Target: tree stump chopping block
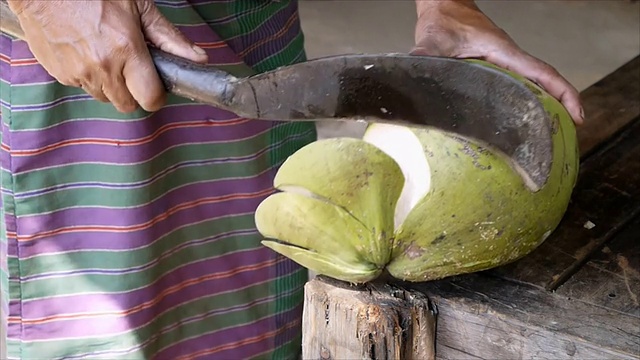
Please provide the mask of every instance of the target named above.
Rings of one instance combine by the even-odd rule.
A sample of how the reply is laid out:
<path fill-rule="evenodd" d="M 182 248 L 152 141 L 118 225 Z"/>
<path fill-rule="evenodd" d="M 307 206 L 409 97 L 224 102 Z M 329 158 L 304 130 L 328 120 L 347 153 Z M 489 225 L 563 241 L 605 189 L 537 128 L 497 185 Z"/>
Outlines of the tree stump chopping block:
<path fill-rule="evenodd" d="M 423 294 L 387 284 L 372 283 L 361 286 L 352 286 L 323 276 L 319 276 L 305 284 L 305 294 L 303 320 L 302 359 L 307 360 L 339 360 L 350 359 L 387 360 L 426 360 L 435 359 L 436 309 Z"/>

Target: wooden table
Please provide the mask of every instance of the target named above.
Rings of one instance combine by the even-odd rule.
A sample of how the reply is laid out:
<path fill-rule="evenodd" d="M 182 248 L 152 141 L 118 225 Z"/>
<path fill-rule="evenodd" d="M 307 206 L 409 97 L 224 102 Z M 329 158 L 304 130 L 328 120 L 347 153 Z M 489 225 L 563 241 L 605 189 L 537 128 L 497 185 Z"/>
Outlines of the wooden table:
<path fill-rule="evenodd" d="M 311 280 L 306 287 L 303 359 L 340 359 L 353 358 L 384 359 L 492 359 L 640 359 L 640 55 L 581 93 L 588 122 L 578 132 L 581 154 L 581 170 L 569 209 L 556 231 L 535 251 L 517 262 L 489 271 L 418 284 L 394 283 L 393 288 L 381 289 L 375 286 L 360 288 L 342 288 L 322 278 Z"/>

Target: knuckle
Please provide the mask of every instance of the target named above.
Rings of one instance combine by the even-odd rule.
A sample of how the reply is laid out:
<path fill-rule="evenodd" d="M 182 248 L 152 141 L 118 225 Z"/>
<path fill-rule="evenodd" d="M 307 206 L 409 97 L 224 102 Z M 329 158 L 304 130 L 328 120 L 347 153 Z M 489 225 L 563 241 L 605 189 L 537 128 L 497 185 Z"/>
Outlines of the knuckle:
<path fill-rule="evenodd" d="M 137 110 L 138 107 L 136 103 L 132 101 L 124 101 L 122 102 L 114 103 L 114 105 L 119 112 L 126 113 L 131 113 Z"/>
<path fill-rule="evenodd" d="M 79 87 L 79 83 L 78 82 L 67 77 L 58 77 L 54 76 L 59 83 L 66 86 Z"/>
<path fill-rule="evenodd" d="M 97 68 L 90 63 L 84 63 L 77 69 L 78 77 L 81 81 L 83 83 L 92 83 L 94 78 L 95 78 L 94 74 Z"/>
<path fill-rule="evenodd" d="M 164 104 L 165 98 L 164 94 L 160 93 L 161 94 L 154 94 L 141 98 L 139 101 L 140 106 L 147 111 L 155 111 L 161 108 Z"/>

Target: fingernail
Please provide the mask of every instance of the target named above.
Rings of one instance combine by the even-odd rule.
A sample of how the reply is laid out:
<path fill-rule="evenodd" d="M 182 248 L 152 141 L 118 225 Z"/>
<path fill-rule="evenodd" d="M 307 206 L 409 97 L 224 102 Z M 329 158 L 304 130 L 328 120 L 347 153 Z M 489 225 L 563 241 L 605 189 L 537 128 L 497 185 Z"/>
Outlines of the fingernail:
<path fill-rule="evenodd" d="M 201 48 L 196 45 L 194 45 L 193 44 L 192 49 L 196 54 L 201 55 L 206 55 L 206 51 L 205 50 Z"/>
<path fill-rule="evenodd" d="M 583 120 L 584 120 L 585 116 L 584 108 L 582 106 L 580 109 L 580 115 Z"/>

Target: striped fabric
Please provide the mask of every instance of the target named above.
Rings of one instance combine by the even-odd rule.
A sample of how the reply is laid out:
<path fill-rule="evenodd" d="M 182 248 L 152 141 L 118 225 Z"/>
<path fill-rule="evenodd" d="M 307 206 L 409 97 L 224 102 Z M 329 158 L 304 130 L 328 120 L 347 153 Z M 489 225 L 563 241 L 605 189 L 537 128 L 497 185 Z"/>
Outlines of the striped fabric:
<path fill-rule="evenodd" d="M 141 111 L 129 116 L 116 112 L 111 105 L 94 101 L 81 90 L 57 84 L 34 59 L 25 43 L 4 35 L 0 38 L 1 108 L 2 123 L 1 138 L 2 235 L 0 257 L 2 293 L 9 359 L 291 359 L 299 355 L 301 334 L 302 288 L 307 276 L 305 270 L 261 245 L 252 214 L 259 202 L 273 192 L 272 181 L 278 166 L 293 152 L 317 137 L 313 123 L 292 124 L 244 119 L 220 110 L 171 96 L 167 106 L 153 115 Z M 296 1 L 244 0 L 157 0 L 163 12 L 190 38 L 208 51 L 212 63 L 240 77 L 305 59 Z"/>

